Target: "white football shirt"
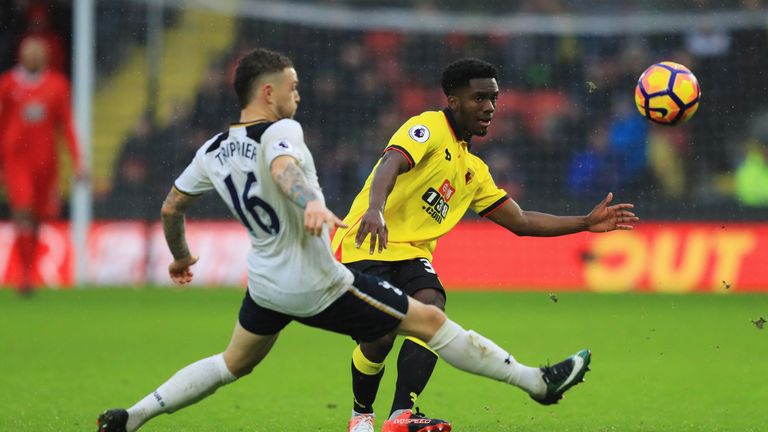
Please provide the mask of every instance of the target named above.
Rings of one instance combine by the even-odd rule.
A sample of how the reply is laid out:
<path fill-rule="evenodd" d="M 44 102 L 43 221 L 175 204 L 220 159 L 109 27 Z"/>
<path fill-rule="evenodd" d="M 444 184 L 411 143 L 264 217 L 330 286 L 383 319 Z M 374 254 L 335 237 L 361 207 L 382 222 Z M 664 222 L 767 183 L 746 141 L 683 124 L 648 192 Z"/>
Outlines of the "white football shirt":
<path fill-rule="evenodd" d="M 328 227 L 324 227 L 321 236 L 312 236 L 304 229 L 304 211 L 289 199 L 274 181 L 270 173 L 271 162 L 278 156 L 289 155 L 296 159 L 309 182 L 323 200 L 312 155 L 304 142 L 302 129 L 299 123 L 289 118 L 272 123 L 260 123 L 249 125 L 233 125 L 227 132 L 216 135 L 198 150 L 193 160 L 175 182 L 175 186 L 182 194 L 197 195 L 214 188 L 234 215 L 248 230 L 252 245 L 248 257 L 248 287 L 250 295 L 257 304 L 276 311 L 299 317 L 312 316 L 322 311 L 343 294 L 352 285 L 353 277 L 350 271 L 336 260 L 331 252 Z"/>

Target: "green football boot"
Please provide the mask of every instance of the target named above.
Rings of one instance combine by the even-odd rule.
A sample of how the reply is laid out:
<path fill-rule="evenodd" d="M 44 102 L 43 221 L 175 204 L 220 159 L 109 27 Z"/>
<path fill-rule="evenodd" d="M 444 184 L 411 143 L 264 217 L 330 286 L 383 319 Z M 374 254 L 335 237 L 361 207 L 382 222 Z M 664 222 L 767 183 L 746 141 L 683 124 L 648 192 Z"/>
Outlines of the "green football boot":
<path fill-rule="evenodd" d="M 584 381 L 584 375 L 590 370 L 589 366 L 591 359 L 591 352 L 586 349 L 580 351 L 561 362 L 554 365 L 541 367 L 542 377 L 547 387 L 545 395 L 541 398 L 537 398 L 533 396 L 530 397 L 542 405 L 549 405 L 558 403 L 563 397 L 563 394 L 572 387 Z"/>

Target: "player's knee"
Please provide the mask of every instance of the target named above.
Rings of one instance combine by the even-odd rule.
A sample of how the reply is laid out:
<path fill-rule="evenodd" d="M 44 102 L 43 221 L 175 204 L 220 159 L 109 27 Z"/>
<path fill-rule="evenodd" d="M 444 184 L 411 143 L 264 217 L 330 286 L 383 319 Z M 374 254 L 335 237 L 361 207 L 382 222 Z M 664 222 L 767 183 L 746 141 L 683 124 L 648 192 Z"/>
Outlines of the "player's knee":
<path fill-rule="evenodd" d="M 360 347 L 362 352 L 367 359 L 374 362 L 382 362 L 389 353 L 394 343 L 396 337 L 396 333 L 391 333 L 371 342 L 360 343 Z"/>
<path fill-rule="evenodd" d="M 422 303 L 414 299 L 410 304 L 408 313 L 405 320 L 402 323 L 399 332 L 405 335 L 416 337 L 424 341 L 429 341 L 445 322 L 447 318 L 444 312 L 436 306 Z"/>
<path fill-rule="evenodd" d="M 438 307 L 434 305 L 425 305 L 423 313 L 423 320 L 426 328 L 431 332 L 435 332 L 443 325 L 447 318 L 447 317 L 444 311 Z"/>
<path fill-rule="evenodd" d="M 390 333 L 380 338 L 372 344 L 377 346 L 378 347 L 388 349 L 392 347 L 394 343 L 396 337 L 396 333 Z"/>
<path fill-rule="evenodd" d="M 444 311 L 445 307 L 446 301 L 444 293 L 438 290 L 429 288 L 427 289 L 422 289 L 413 294 L 413 297 L 423 303 L 428 305 L 432 305 Z"/>

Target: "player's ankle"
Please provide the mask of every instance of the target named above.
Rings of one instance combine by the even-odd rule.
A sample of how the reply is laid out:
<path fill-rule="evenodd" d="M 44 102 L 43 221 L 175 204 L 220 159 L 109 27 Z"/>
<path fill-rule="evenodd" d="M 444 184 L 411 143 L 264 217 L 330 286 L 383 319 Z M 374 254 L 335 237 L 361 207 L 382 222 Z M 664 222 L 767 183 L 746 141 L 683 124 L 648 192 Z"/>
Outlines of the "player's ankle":
<path fill-rule="evenodd" d="M 412 411 L 413 410 L 406 408 L 402 408 L 404 409 L 397 409 L 393 411 L 392 412 L 389 417 L 388 420 L 392 420 L 398 417 L 403 414 L 403 413 Z"/>

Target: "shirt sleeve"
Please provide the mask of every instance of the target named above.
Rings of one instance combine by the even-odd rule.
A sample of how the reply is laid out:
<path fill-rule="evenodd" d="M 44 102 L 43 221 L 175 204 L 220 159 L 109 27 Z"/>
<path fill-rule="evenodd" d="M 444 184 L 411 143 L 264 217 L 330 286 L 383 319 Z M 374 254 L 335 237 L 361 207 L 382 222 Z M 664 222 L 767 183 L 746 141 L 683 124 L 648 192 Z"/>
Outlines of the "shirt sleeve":
<path fill-rule="evenodd" d="M 192 196 L 200 195 L 214 188 L 206 169 L 204 161 L 205 155 L 204 149 L 209 145 L 204 145 L 196 154 L 192 161 L 175 181 L 173 186 L 181 193 Z M 219 138 L 218 134 L 214 139 Z"/>
<path fill-rule="evenodd" d="M 403 124 L 393 135 L 384 151 L 397 151 L 406 158 L 411 170 L 426 155 L 434 143 L 439 141 L 440 137 L 435 136 L 436 132 L 434 122 L 429 123 L 424 115 L 413 117 Z"/>
<path fill-rule="evenodd" d="M 303 130 L 300 124 L 294 120 L 288 119 L 284 119 L 275 123 L 268 128 L 262 136 L 261 143 L 264 147 L 265 161 L 267 166 L 271 166 L 272 161 L 276 158 L 283 155 L 287 155 L 296 159 L 301 164 L 305 163 L 301 150 L 307 146 L 304 142 Z"/>
<path fill-rule="evenodd" d="M 496 186 L 487 166 L 483 163 L 478 167 L 478 171 L 475 175 L 476 179 L 474 181 L 479 181 L 479 186 L 475 193 L 471 206 L 476 213 L 482 217 L 486 217 L 492 212 L 500 207 L 507 202 L 510 198 L 504 190 Z"/>

